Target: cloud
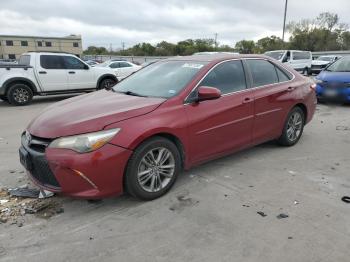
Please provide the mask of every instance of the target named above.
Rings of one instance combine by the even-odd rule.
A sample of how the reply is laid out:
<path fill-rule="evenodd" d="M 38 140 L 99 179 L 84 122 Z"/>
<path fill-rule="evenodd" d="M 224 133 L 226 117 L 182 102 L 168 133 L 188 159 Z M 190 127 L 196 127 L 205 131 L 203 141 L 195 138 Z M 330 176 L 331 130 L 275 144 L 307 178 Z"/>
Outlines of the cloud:
<path fill-rule="evenodd" d="M 284 1 L 269 0 L 264 1 L 258 0 L 204 0 L 198 1 L 190 0 L 186 1 L 178 0 L 146 0 L 142 1 L 136 0 L 121 1 L 105 0 L 63 0 L 54 2 L 41 0 L 24 1 L 16 0 L 0 0 L 1 4 L 0 19 L 0 34 L 9 34 L 62 36 L 72 34 L 81 34 L 83 38 L 83 46 L 98 45 L 109 47 L 111 43 L 115 49 L 119 47 L 123 41 L 129 46 L 139 42 L 147 42 L 156 43 L 163 40 L 174 42 L 189 38 L 213 38 L 217 32 L 219 42 L 232 45 L 236 42 L 243 39 L 255 39 L 274 34 L 280 36 L 282 32 Z M 350 0 L 334 0 L 330 2 L 315 0 L 304 1 L 300 0 L 289 1 L 288 20 L 296 20 L 315 17 L 320 12 L 331 11 L 339 14 L 342 22 L 350 23 L 350 17 L 346 14 L 350 7 Z"/>

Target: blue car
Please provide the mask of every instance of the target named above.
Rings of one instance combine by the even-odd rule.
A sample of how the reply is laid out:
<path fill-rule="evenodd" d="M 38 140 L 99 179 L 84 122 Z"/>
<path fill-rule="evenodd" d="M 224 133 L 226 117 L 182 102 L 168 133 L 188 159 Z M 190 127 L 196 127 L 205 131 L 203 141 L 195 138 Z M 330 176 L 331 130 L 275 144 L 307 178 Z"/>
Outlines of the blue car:
<path fill-rule="evenodd" d="M 346 56 L 336 61 L 328 66 L 317 76 L 315 80 L 317 85 L 316 90 L 317 97 L 319 101 L 332 101 L 337 102 L 350 103 L 350 56 Z"/>

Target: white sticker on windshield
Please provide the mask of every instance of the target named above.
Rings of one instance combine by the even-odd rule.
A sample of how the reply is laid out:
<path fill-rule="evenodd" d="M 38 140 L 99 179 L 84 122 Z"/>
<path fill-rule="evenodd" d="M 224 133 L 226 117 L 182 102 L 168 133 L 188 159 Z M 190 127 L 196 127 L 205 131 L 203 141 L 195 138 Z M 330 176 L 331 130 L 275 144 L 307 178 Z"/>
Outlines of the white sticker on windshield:
<path fill-rule="evenodd" d="M 177 92 L 174 90 L 169 90 L 168 92 L 171 94 L 175 94 Z"/>
<path fill-rule="evenodd" d="M 203 65 L 201 64 L 190 63 L 186 63 L 181 67 L 188 68 L 192 68 L 199 69 L 203 67 Z"/>

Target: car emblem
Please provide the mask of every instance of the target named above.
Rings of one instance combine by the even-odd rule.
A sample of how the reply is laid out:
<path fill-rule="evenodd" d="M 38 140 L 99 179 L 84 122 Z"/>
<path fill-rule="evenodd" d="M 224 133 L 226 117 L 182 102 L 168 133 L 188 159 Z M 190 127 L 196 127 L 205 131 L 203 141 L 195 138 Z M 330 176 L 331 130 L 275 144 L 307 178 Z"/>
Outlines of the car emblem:
<path fill-rule="evenodd" d="M 28 146 L 30 146 L 32 141 L 32 138 L 29 132 L 26 132 L 25 134 Z"/>

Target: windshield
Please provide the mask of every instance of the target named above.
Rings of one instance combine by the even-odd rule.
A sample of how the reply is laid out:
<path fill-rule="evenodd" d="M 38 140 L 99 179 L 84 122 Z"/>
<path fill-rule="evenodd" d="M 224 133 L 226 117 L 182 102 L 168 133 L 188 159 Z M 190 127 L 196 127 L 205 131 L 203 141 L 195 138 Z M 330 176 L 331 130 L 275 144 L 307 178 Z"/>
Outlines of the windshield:
<path fill-rule="evenodd" d="M 324 61 L 333 61 L 333 57 L 321 56 L 317 58 L 317 60 Z"/>
<path fill-rule="evenodd" d="M 286 53 L 283 51 L 274 51 L 272 52 L 266 52 L 265 55 L 273 58 L 277 60 L 281 60 L 283 56 Z"/>
<path fill-rule="evenodd" d="M 345 57 L 338 60 L 325 69 L 328 71 L 335 72 L 350 72 L 350 57 Z"/>
<path fill-rule="evenodd" d="M 206 63 L 207 62 L 179 61 L 167 61 L 151 64 L 140 71 L 122 81 L 112 88 L 117 92 L 121 92 L 133 95 L 146 96 L 169 98 L 176 95 L 184 88 Z"/>

